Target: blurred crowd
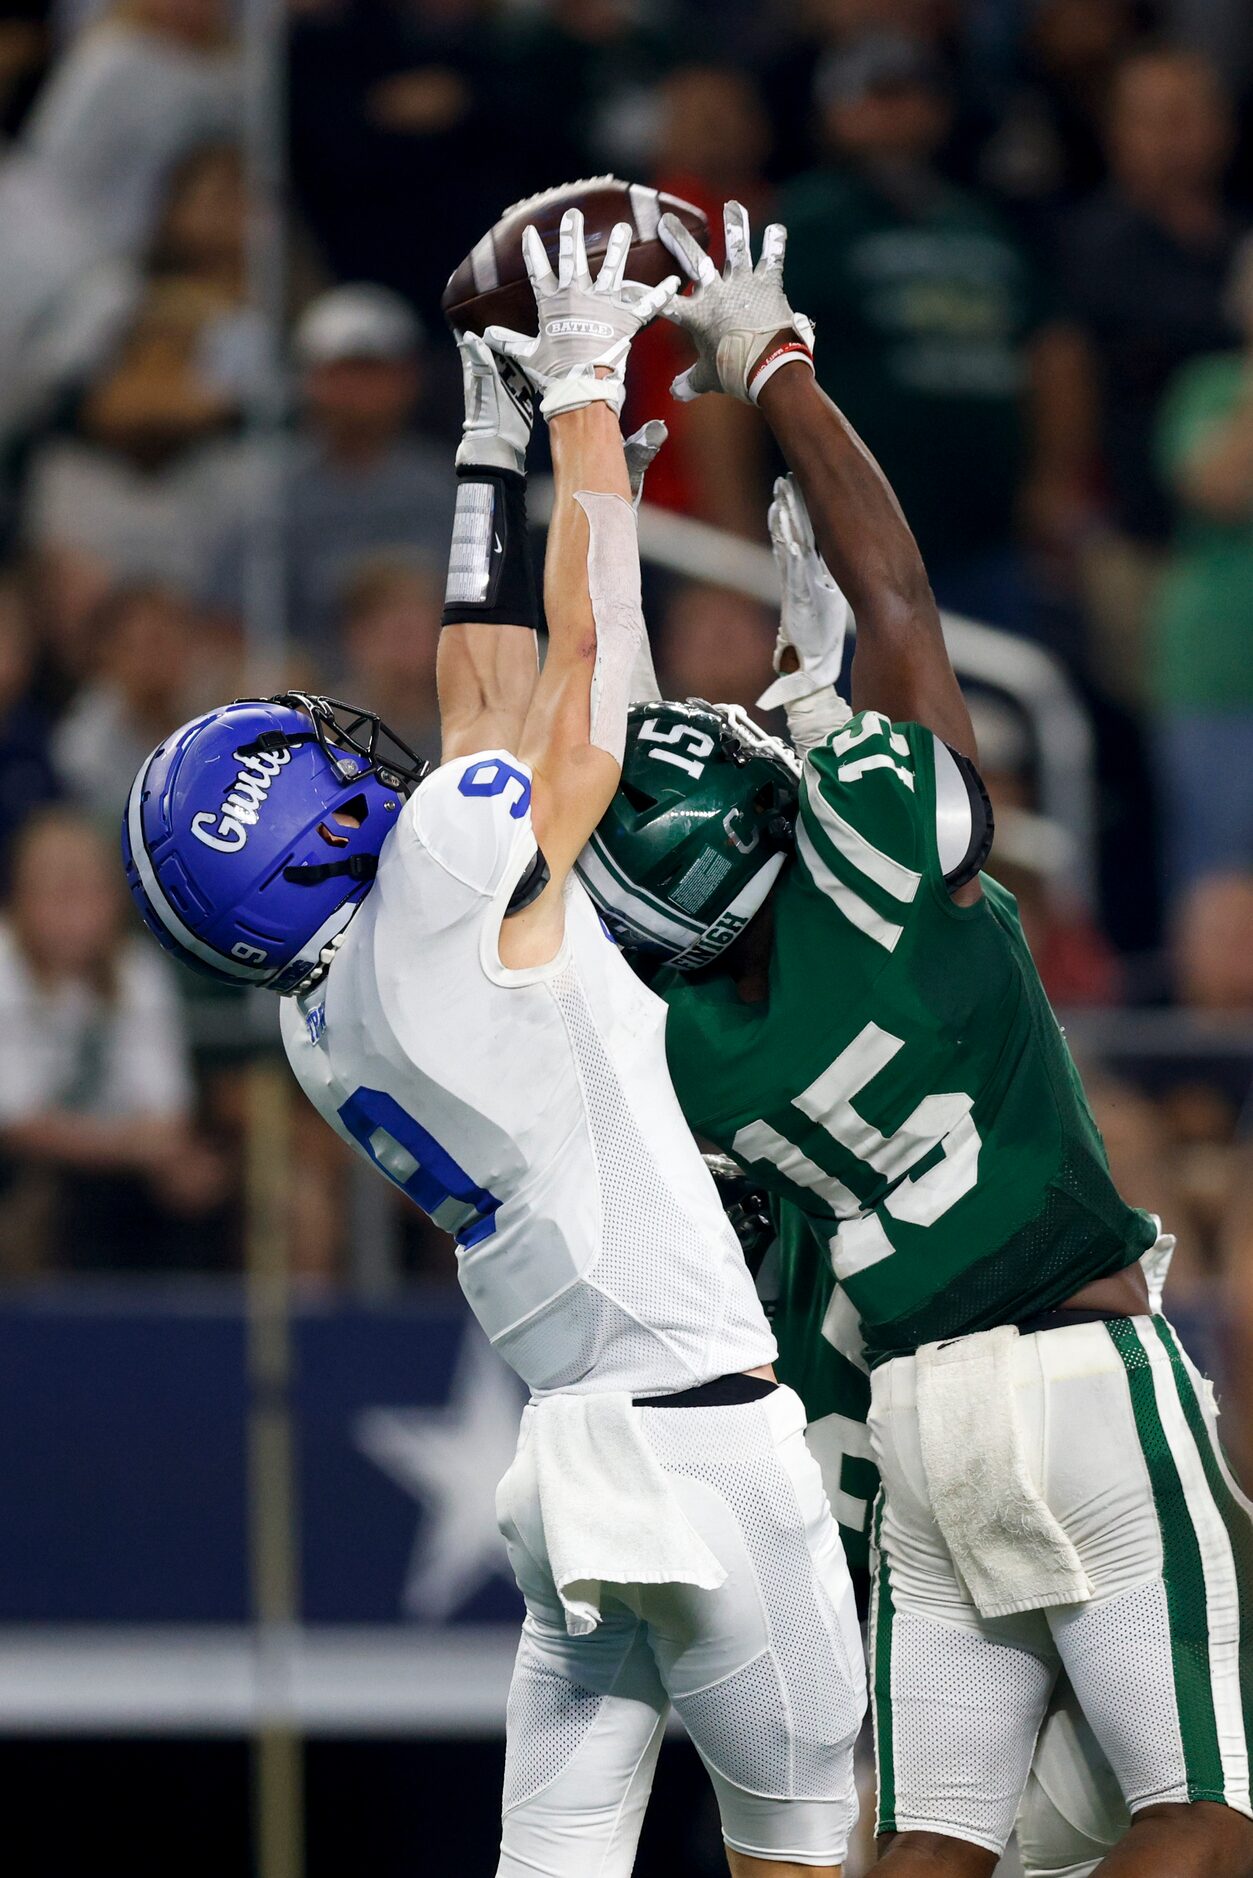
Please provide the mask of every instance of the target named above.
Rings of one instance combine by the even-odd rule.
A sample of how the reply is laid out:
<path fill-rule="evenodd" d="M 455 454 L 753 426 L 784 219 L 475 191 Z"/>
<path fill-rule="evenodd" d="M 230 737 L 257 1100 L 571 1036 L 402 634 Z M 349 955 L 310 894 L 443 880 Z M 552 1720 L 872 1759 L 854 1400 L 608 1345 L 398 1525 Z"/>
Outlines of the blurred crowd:
<path fill-rule="evenodd" d="M 173 978 L 123 905 L 114 831 L 133 768 L 170 726 L 244 687 L 296 682 L 373 704 L 419 749 L 435 736 L 434 669 L 460 382 L 438 303 L 448 273 L 508 203 L 559 180 L 606 171 L 655 182 L 707 211 L 717 259 L 724 198 L 787 223 L 789 293 L 818 324 L 818 375 L 879 456 L 917 533 L 941 605 L 1048 649 L 1063 663 L 1092 723 L 1098 780 L 1098 895 L 1084 900 L 1072 838 L 1044 811 L 1034 727 L 1008 689 L 975 696 L 983 762 L 1000 814 L 996 869 L 1015 888 L 1055 1003 L 1196 1013 L 1197 1054 L 1092 1065 L 1099 1107 L 1128 1196 L 1181 1222 L 1181 1284 L 1243 1265 L 1241 1197 L 1253 1181 L 1245 1108 L 1250 1065 L 1231 1041 L 1253 998 L 1253 25 L 1245 0 L 289 0 L 282 70 L 286 120 L 258 150 L 257 76 L 244 67 L 241 8 L 222 0 L 11 0 L 0 19 L 0 1006 L 0 1271 L 230 1269 L 239 1262 L 243 1059 L 221 997 Z M 668 417 L 672 439 L 650 475 L 649 500 L 760 542 L 774 463 L 754 413 L 719 399 L 679 409 L 666 394 L 684 342 L 663 325 L 637 346 L 628 418 Z M 666 688 L 751 703 L 767 675 L 774 628 L 757 604 L 709 586 L 650 576 L 648 602 Z M 312 1279 L 345 1270 L 357 1215 L 336 1143 L 301 1116 L 298 1260 Z M 285 143 L 287 212 L 268 217 L 256 185 Z M 396 1222 L 409 1270 L 443 1269 L 429 1236 Z M 279 255 L 283 306 L 258 302 Z"/>

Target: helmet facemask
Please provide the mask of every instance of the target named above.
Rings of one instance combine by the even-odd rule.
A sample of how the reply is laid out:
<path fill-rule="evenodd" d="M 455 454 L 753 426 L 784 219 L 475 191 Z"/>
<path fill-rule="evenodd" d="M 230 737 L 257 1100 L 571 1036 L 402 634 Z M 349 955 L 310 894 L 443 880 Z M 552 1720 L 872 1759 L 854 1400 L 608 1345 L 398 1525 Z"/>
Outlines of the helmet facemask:
<path fill-rule="evenodd" d="M 294 692 L 274 695 L 264 701 L 304 712 L 311 720 L 310 736 L 316 741 L 340 779 L 347 782 L 367 772 L 375 774 L 384 785 L 408 797 L 431 769 L 430 762 L 419 757 L 377 714 L 326 696 Z M 259 749 L 296 746 L 302 738 L 270 731 L 256 741 Z"/>

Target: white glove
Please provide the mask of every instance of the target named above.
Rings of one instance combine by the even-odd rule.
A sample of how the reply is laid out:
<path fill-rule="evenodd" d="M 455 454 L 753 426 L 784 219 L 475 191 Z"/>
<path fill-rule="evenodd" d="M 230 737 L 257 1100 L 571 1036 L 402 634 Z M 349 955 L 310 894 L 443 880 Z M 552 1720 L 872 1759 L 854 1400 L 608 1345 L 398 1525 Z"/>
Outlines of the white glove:
<path fill-rule="evenodd" d="M 1164 1289 L 1177 1244 L 1177 1236 L 1163 1231 L 1160 1218 L 1156 1215 L 1151 1215 L 1158 1228 L 1158 1235 L 1153 1245 L 1141 1256 L 1140 1263 L 1145 1274 L 1151 1310 L 1155 1315 L 1162 1312 Z"/>
<path fill-rule="evenodd" d="M 465 410 L 462 438 L 455 457 L 458 468 L 477 465 L 524 472 L 534 415 L 534 394 L 523 370 L 509 358 L 498 359 L 479 336 L 471 333 L 455 334 L 461 361 Z"/>
<path fill-rule="evenodd" d="M 671 388 L 676 399 L 687 402 L 706 392 L 722 390 L 745 402 L 754 402 L 776 367 L 794 359 L 807 360 L 812 371 L 813 326 L 806 316 L 793 312 L 784 292 L 782 274 L 787 235 L 782 224 L 770 224 L 765 231 L 760 262 L 753 268 L 747 211 L 734 200 L 723 207 L 727 262 L 722 276 L 680 220 L 671 213 L 661 217 L 659 236 L 697 288 L 689 297 L 674 296 L 664 314 L 688 333 L 699 354 L 697 363 L 675 379 Z M 770 340 L 786 328 L 793 336 L 787 349 L 758 373 L 753 372 Z"/>
<path fill-rule="evenodd" d="M 781 621 L 773 660 L 775 672 L 780 672 L 784 652 L 790 647 L 799 659 L 799 669 L 780 675 L 757 700 L 759 708 L 769 709 L 790 704 L 836 684 L 843 663 L 845 640 L 852 617 L 851 608 L 818 551 L 806 505 L 793 476 L 778 478 L 768 516 L 773 551 L 779 571 L 782 595 Z"/>
<path fill-rule="evenodd" d="M 625 441 L 624 450 L 633 505 L 638 513 L 642 498 L 645 475 L 649 467 L 668 437 L 668 428 L 662 420 L 650 420 Z"/>
<path fill-rule="evenodd" d="M 619 414 L 625 395 L 625 363 L 632 339 L 658 313 L 678 288 L 678 276 L 670 276 L 654 289 L 623 279 L 633 234 L 629 223 L 616 224 L 611 232 L 596 282 L 591 281 L 585 248 L 583 214 L 577 209 L 568 209 L 561 221 L 558 272 L 554 276 L 536 228 L 529 225 L 523 236 L 524 254 L 537 305 L 538 335 L 534 337 L 490 325 L 483 336 L 493 350 L 516 360 L 542 399 L 540 408 L 545 419 L 602 400 Z M 607 368 L 607 376 L 597 377 L 598 368 Z"/>

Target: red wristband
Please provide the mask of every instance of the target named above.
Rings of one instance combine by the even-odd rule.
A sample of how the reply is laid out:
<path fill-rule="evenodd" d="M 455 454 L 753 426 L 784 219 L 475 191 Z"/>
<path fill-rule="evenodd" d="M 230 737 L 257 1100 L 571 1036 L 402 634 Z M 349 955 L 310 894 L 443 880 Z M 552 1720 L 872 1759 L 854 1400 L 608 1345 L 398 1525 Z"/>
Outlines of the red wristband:
<path fill-rule="evenodd" d="M 814 371 L 812 351 L 800 338 L 792 338 L 768 349 L 758 362 L 748 380 L 746 388 L 749 400 L 755 404 L 763 386 L 782 366 L 795 361 L 804 363 Z"/>

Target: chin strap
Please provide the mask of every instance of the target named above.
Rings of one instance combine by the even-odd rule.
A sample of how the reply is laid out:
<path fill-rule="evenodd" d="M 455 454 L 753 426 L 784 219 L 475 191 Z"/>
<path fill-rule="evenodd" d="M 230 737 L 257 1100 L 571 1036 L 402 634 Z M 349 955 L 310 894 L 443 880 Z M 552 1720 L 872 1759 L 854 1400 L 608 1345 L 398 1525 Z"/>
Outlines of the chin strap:
<path fill-rule="evenodd" d="M 314 989 L 325 979 L 351 924 L 352 920 L 322 948 L 317 962 L 305 976 L 285 994 L 297 998 L 304 996 Z"/>
<path fill-rule="evenodd" d="M 374 880 L 378 869 L 378 858 L 374 855 L 362 853 L 333 862 L 285 867 L 282 878 L 293 884 L 315 886 L 335 877 L 346 876 L 357 881 Z"/>

